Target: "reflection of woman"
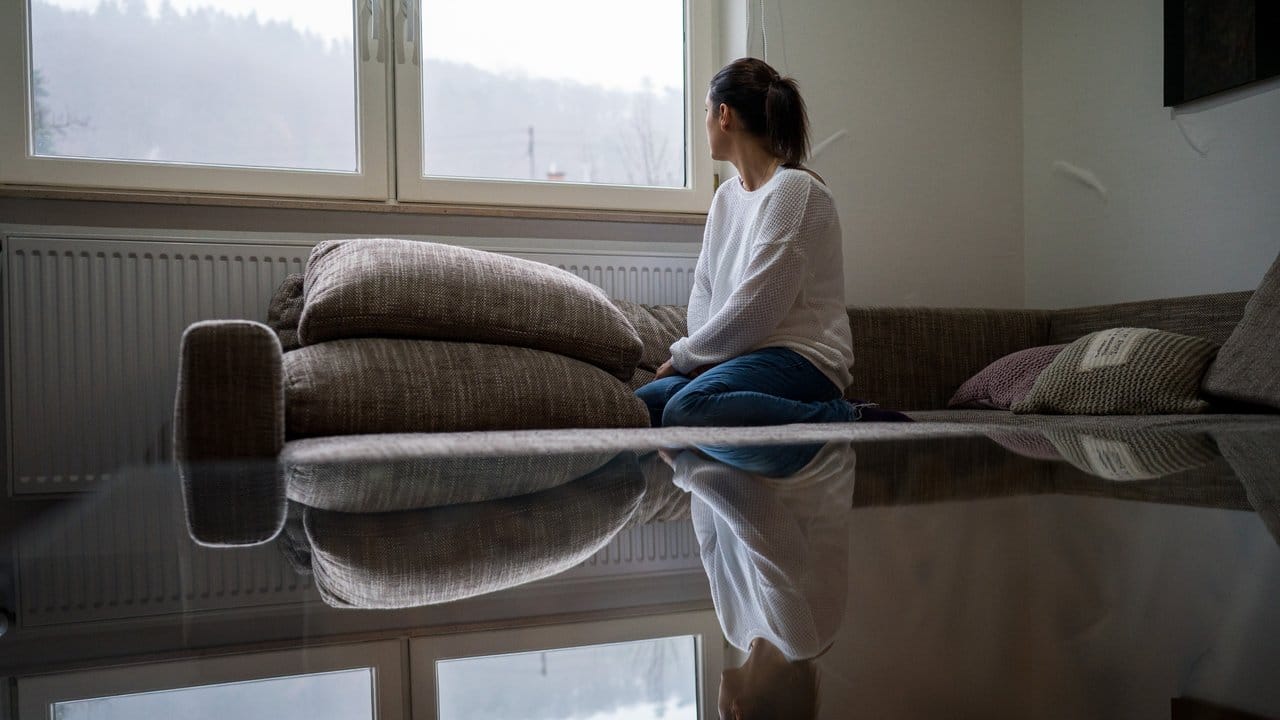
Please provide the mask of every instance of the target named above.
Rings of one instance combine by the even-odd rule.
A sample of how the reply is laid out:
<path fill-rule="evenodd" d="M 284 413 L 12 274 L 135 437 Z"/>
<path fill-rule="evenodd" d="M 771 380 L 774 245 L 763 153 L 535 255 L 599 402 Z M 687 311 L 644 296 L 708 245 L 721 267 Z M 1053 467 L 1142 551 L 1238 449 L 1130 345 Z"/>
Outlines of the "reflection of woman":
<path fill-rule="evenodd" d="M 657 380 L 638 391 L 649 408 L 653 425 L 731 425 L 858 420 L 860 408 L 842 399 L 854 356 L 845 305 L 841 229 L 832 197 L 818 175 L 800 167 L 808 151 L 808 119 L 796 84 L 759 59 L 743 58 L 726 66 L 712 79 L 707 97 L 707 133 L 713 159 L 731 162 L 739 174 L 719 187 L 707 216 L 703 246 L 688 307 L 688 335 L 671 346 L 671 358 L 658 369 Z"/>
<path fill-rule="evenodd" d="M 820 448 L 790 448 L 776 456 L 789 465 L 799 453 L 813 458 L 791 477 L 775 478 L 759 465 L 759 453 L 752 458 L 752 473 L 725 463 L 734 461 L 729 450 L 717 449 L 718 462 L 694 451 L 684 451 L 672 460 L 675 484 L 691 493 L 691 514 L 718 617 L 728 642 L 749 654 L 743 666 L 724 672 L 719 693 L 722 718 L 781 717 L 815 717 L 818 675 L 814 661 L 831 646 L 844 614 L 847 589 L 848 519 L 853 490 L 854 452 L 847 443 L 832 443 Z"/>

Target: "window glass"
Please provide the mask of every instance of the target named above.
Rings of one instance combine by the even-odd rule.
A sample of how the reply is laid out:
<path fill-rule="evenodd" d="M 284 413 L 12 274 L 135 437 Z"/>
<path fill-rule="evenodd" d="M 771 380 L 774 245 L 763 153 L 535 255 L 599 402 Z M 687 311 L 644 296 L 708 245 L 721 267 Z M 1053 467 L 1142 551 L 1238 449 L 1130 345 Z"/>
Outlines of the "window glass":
<path fill-rule="evenodd" d="M 541 720 L 657 720 L 697 720 L 696 644 L 693 635 L 650 640 L 442 661 L 437 662 L 439 720 L 478 720 L 482 718 L 517 717 Z"/>
<path fill-rule="evenodd" d="M 31 133 L 29 150 L 36 156 L 347 172 L 358 172 L 356 60 L 353 44 L 354 10 L 350 0 L 30 0 Z"/>
<path fill-rule="evenodd" d="M 168 720 L 174 718 L 194 720 L 321 720 L 329 718 L 347 720 L 374 720 L 372 667 L 359 669 L 202 686 L 53 703 L 52 720 Z"/>
<path fill-rule="evenodd" d="M 680 0 L 649 0 L 627 3 L 592 0 L 422 0 L 421 23 L 423 158 L 425 176 L 685 188 L 687 175 L 684 3 Z"/>

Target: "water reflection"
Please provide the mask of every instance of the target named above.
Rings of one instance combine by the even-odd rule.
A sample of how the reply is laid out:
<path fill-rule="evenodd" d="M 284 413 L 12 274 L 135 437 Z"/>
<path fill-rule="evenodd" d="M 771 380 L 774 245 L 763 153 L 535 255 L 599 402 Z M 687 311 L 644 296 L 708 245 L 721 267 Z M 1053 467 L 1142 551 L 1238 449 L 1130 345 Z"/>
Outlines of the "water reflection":
<path fill-rule="evenodd" d="M 838 443 L 767 448 L 701 448 L 663 454 L 674 470 L 674 483 L 691 494 L 691 515 L 716 610 L 726 640 L 748 655 L 741 666 L 723 672 L 719 695 L 721 718 L 813 716 L 819 682 L 818 659 L 829 650 L 845 617 L 848 564 L 848 526 L 853 489 L 855 457 L 851 444 Z"/>

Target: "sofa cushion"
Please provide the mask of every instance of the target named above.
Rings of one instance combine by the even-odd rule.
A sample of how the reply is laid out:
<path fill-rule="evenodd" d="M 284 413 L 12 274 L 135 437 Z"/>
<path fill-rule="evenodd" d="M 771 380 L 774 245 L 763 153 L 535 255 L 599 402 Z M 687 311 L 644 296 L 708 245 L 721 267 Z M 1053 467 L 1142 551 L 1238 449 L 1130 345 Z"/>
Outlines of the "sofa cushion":
<path fill-rule="evenodd" d="M 391 239 L 325 241 L 316 246 L 308 261 L 305 278 L 305 302 L 298 333 L 303 345 L 354 337 L 402 337 L 494 343 L 543 350 L 569 356 L 608 370 L 621 379 L 629 379 L 640 357 L 642 343 L 630 323 L 599 288 L 566 271 L 540 263 L 489 252 L 435 243 Z"/>
<path fill-rule="evenodd" d="M 615 304 L 636 330 L 643 346 L 638 368 L 653 373 L 660 365 L 671 357 L 670 346 L 687 333 L 687 308 L 683 306 L 664 305 L 660 306 L 645 305 L 624 300 L 614 300 Z"/>
<path fill-rule="evenodd" d="M 1280 410 L 1280 257 L 1276 259 L 1250 300 L 1239 323 L 1223 345 L 1205 377 L 1203 388 L 1210 395 L 1230 400 L 1267 406 Z"/>
<path fill-rule="evenodd" d="M 1051 413 L 1088 415 L 1190 413 L 1202 411 L 1208 404 L 1197 395 L 1201 379 L 1218 346 L 1207 340 L 1146 328 L 1115 328 L 1087 335 L 1070 344 L 1038 377 L 1028 397 L 1011 407 L 1015 413 Z"/>
<path fill-rule="evenodd" d="M 1136 327 L 1151 328 L 1206 339 L 1218 344 L 1223 343 L 1236 327 L 1251 296 L 1249 291 L 1111 304 L 1051 311 L 1049 317 L 1048 343 L 1070 343 L 1087 334 L 1117 327 Z"/>
<path fill-rule="evenodd" d="M 1007 410 L 1026 397 L 1038 376 L 1067 345 L 1054 345 L 1030 348 L 1007 355 L 992 363 L 961 385 L 948 403 L 949 408 L 986 408 Z"/>
<path fill-rule="evenodd" d="M 303 275 L 298 273 L 288 275 L 274 293 L 267 310 L 267 325 L 273 329 L 279 338 L 282 350 L 286 352 L 300 347 L 298 329 L 303 307 Z"/>
<path fill-rule="evenodd" d="M 647 427 L 648 409 L 625 384 L 599 368 L 561 355 L 532 349 L 490 344 L 380 338 L 336 340 L 304 347 L 284 355 L 287 413 L 286 424 L 290 437 L 393 432 L 436 432 L 536 428 Z"/>

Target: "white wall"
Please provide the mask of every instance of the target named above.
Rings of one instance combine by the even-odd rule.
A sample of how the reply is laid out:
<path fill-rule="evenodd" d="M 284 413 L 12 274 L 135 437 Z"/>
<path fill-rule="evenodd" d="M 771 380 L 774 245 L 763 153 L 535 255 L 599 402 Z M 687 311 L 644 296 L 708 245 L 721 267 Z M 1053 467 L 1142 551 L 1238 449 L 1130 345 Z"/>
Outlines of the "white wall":
<path fill-rule="evenodd" d="M 1028 306 L 1057 307 L 1254 288 L 1280 249 L 1280 82 L 1274 81 L 1183 107 L 1176 120 L 1163 103 L 1163 0 L 1024 0 L 1022 28 L 1026 293 Z M 1051 169 L 1060 160 L 1093 173 L 1106 190 L 1105 196 Z"/>
<path fill-rule="evenodd" d="M 924 0 L 767 0 L 768 62 L 798 79 L 810 111 L 815 144 L 842 129 L 848 131 L 811 164 L 826 179 L 836 196 L 844 229 L 847 300 L 851 304 L 1020 307 L 1023 303 L 1021 163 L 1020 1 L 1016 0 L 966 0 L 941 3 Z M 745 54 L 742 32 L 733 27 L 722 53 L 724 60 Z M 724 0 L 738 13 L 724 22 L 744 24 L 743 0 Z M 753 19 L 759 19 L 759 3 L 752 1 Z M 752 33 L 758 55 L 760 37 Z"/>

